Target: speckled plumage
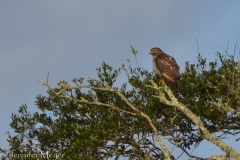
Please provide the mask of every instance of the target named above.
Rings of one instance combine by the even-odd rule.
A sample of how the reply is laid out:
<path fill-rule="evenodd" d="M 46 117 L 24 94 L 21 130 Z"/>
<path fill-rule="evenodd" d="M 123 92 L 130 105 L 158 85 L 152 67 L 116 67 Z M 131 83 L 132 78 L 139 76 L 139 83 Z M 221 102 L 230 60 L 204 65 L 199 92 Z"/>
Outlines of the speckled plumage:
<path fill-rule="evenodd" d="M 170 56 L 163 52 L 160 48 L 155 47 L 150 50 L 150 54 L 152 55 L 152 59 L 155 72 L 160 76 L 163 78 L 164 82 L 168 85 L 173 89 L 179 92 L 181 92 L 181 89 L 179 83 L 180 75 L 179 71 L 180 69 L 174 58 Z"/>

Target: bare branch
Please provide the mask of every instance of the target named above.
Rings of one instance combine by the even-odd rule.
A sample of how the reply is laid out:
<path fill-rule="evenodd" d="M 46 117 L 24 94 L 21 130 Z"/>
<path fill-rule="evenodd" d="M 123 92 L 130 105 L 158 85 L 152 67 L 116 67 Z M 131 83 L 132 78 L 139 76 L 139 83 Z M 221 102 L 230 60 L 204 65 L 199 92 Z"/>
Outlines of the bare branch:
<path fill-rule="evenodd" d="M 234 56 L 235 58 L 236 48 L 238 44 L 238 36 L 234 46 Z"/>
<path fill-rule="evenodd" d="M 225 51 L 224 49 L 221 45 L 221 47 L 224 51 L 226 54 L 227 57 L 228 53 L 229 40 L 228 39 L 227 49 Z"/>
<path fill-rule="evenodd" d="M 199 50 L 198 39 L 196 37 L 196 41 L 198 49 L 198 54 L 200 54 Z"/>
<path fill-rule="evenodd" d="M 199 160 L 204 160 L 204 159 L 200 157 L 194 156 L 187 152 L 182 146 L 178 144 L 177 139 L 176 141 L 172 133 L 168 130 L 167 129 L 168 134 L 172 136 L 172 140 L 173 140 L 175 145 L 178 147 L 186 154 L 191 158 L 195 158 Z M 180 158 L 182 154 L 180 154 L 176 159 Z"/>

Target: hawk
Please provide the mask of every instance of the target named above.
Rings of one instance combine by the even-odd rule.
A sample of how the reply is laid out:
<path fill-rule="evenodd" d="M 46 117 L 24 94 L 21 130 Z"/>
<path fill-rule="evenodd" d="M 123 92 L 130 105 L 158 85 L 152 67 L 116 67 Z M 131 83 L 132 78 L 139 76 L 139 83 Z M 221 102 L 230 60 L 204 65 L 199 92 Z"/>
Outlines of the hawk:
<path fill-rule="evenodd" d="M 179 69 L 180 69 L 174 58 L 163 52 L 160 48 L 155 47 L 150 50 L 150 54 L 152 55 L 152 59 L 155 72 L 160 76 L 163 78 L 164 82 L 168 85 L 173 89 L 179 92 L 181 92 L 181 89 L 179 83 L 180 76 Z"/>

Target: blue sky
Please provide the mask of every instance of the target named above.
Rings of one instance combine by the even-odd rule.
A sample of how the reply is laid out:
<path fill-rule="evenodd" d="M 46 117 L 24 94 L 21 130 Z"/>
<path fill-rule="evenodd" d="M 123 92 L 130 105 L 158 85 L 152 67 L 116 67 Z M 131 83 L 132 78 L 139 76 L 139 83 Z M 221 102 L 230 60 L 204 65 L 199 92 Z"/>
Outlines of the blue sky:
<path fill-rule="evenodd" d="M 96 77 L 96 72 L 95 68 L 100 67 L 102 60 L 116 68 L 123 63 L 127 63 L 126 59 L 133 60 L 133 55 L 129 52 L 131 44 L 138 52 L 138 62 L 143 64 L 144 68 L 152 70 L 152 66 L 151 57 L 148 53 L 152 47 L 159 47 L 168 54 L 174 56 L 183 72 L 185 61 L 189 61 L 195 64 L 198 48 L 195 40 L 198 39 L 200 53 L 209 60 L 214 60 L 216 51 L 223 52 L 222 46 L 225 50 L 229 40 L 229 53 L 233 53 L 234 47 L 236 40 L 240 34 L 240 9 L 240 1 L 220 1 L 214 0 L 210 1 L 204 0 L 199 1 L 187 0 L 175 1 L 171 0 L 167 1 L 162 0 L 142 1 L 144 0 L 132 1 L 79 1 L 75 0 L 69 1 L 57 0 L 47 1 L 43 1 L 21 0 L 23 1 L 0 1 L 0 73 L 1 77 L 0 84 L 0 121 L 1 125 L 0 136 L 1 147 L 7 147 L 6 133 L 9 129 L 10 117 L 12 113 L 17 113 L 18 107 L 23 104 L 27 104 L 31 112 L 36 110 L 34 103 L 37 94 L 42 94 L 46 95 L 46 88 L 39 83 L 38 80 L 44 80 L 48 72 L 50 72 L 50 84 L 54 86 L 61 80 L 70 81 L 74 78 L 85 77 Z M 193 154 L 204 157 L 214 154 L 220 154 L 221 152 L 209 143 L 205 143 L 198 148 L 194 150 Z M 236 148 L 237 144 L 234 140 L 226 140 L 231 145 Z"/>

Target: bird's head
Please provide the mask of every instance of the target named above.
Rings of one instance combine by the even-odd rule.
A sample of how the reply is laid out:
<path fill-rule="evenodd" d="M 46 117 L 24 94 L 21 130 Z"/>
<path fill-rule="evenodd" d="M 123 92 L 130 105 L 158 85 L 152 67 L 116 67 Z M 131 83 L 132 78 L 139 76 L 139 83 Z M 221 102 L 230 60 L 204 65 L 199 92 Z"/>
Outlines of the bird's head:
<path fill-rule="evenodd" d="M 150 54 L 153 56 L 155 56 L 161 53 L 163 51 L 159 48 L 155 47 L 153 48 L 149 51 L 149 55 Z"/>

